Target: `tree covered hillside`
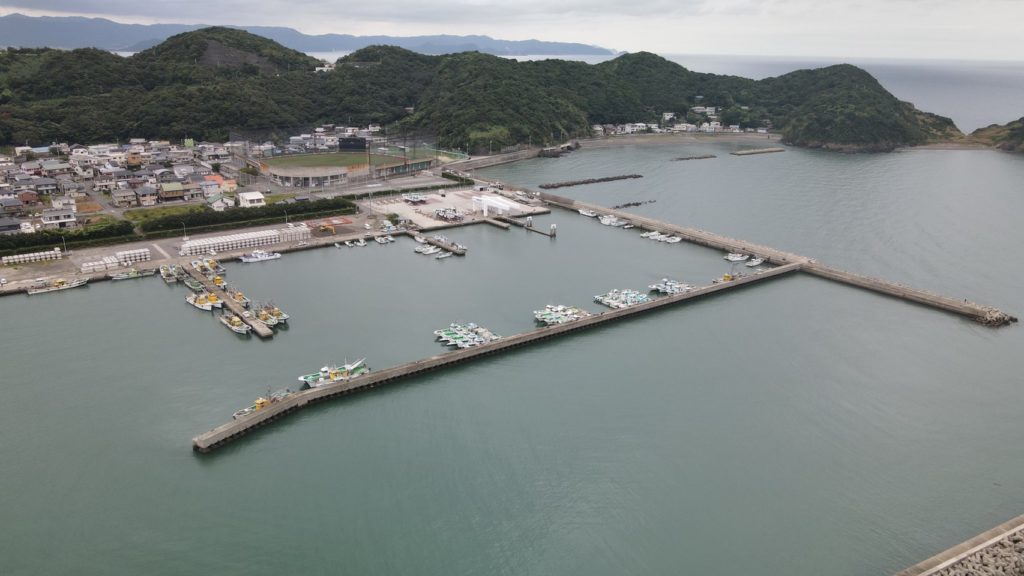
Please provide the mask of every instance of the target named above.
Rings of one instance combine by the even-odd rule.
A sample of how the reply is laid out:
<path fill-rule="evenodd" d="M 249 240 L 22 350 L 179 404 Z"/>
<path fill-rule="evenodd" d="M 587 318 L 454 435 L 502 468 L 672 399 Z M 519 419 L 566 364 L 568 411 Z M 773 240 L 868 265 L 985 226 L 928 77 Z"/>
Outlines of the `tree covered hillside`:
<path fill-rule="evenodd" d="M 628 54 L 597 65 L 557 60 L 523 62 L 472 52 L 432 57 L 385 45 L 362 49 L 339 60 L 334 71 L 316 74 L 317 60 L 259 36 L 228 28 L 208 28 L 175 36 L 128 59 L 94 49 L 71 50 L 25 49 L 0 52 L 0 144 L 59 141 L 90 142 L 135 137 L 225 139 L 231 130 L 287 133 L 317 123 L 365 124 L 372 122 L 434 132 L 442 145 L 477 150 L 519 143 L 547 143 L 588 135 L 593 123 L 656 122 L 664 111 L 684 115 L 695 105 L 719 107 L 721 122 L 748 127 L 770 125 L 792 144 L 845 149 L 884 150 L 959 134 L 950 120 L 923 113 L 891 96 L 869 73 L 848 65 L 801 71 L 760 81 L 693 72 L 651 53 Z"/>

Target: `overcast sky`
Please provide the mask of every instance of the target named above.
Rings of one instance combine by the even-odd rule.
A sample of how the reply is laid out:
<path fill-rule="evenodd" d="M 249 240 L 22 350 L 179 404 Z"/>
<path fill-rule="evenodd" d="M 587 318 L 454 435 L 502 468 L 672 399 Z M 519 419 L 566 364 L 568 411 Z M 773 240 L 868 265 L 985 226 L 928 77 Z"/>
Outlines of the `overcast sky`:
<path fill-rule="evenodd" d="M 1024 60 L 1020 39 L 1024 34 L 1024 0 L 487 0 L 389 0 L 383 1 L 287 0 L 0 0 L 0 13 L 19 12 L 30 15 L 72 15 L 104 17 L 121 22 L 148 23 L 160 22 L 289 26 L 307 34 L 342 33 L 358 35 L 484 34 L 497 38 L 580 42 L 626 51 L 646 50 L 664 54 L 741 54 L 790 56 Z"/>

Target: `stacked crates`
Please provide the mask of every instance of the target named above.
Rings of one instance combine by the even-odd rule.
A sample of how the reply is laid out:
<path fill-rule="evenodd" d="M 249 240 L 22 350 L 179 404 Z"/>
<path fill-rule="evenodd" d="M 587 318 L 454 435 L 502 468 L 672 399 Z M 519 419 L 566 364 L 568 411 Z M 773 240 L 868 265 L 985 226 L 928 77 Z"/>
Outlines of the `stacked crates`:
<path fill-rule="evenodd" d="M 46 260 L 61 259 L 63 255 L 60 248 L 55 248 L 51 251 L 6 256 L 1 259 L 3 265 L 8 265 L 37 262 Z"/>
<path fill-rule="evenodd" d="M 311 231 L 305 224 L 279 230 L 266 230 L 191 240 L 182 244 L 179 250 L 181 256 L 207 255 L 210 251 L 221 252 L 254 248 L 284 242 L 303 240 L 311 238 Z"/>
<path fill-rule="evenodd" d="M 116 260 L 123 266 L 130 266 L 137 263 L 151 260 L 150 250 L 147 248 L 133 250 L 121 251 L 115 253 Z"/>

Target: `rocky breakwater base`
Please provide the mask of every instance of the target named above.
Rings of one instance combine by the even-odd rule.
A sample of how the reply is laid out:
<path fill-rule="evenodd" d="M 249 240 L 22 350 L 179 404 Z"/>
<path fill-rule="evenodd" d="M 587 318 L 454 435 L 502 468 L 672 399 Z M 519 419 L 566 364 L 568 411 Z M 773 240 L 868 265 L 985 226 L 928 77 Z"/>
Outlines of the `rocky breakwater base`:
<path fill-rule="evenodd" d="M 1024 514 L 947 550 L 918 564 L 899 572 L 896 576 L 1024 576 Z"/>
<path fill-rule="evenodd" d="M 623 175 L 597 178 L 560 182 L 544 184 L 538 186 L 542 189 L 553 189 L 591 184 L 608 182 L 627 179 L 636 179 L 644 177 L 639 174 L 629 174 Z"/>

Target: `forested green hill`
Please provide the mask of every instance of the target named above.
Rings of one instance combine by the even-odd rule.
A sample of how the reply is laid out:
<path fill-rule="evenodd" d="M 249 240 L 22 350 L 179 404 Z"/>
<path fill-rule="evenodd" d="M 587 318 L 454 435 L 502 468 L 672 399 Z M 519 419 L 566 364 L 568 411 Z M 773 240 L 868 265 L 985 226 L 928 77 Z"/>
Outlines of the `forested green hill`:
<path fill-rule="evenodd" d="M 695 105 L 719 107 L 721 123 L 752 127 L 769 126 L 795 145 L 860 150 L 888 150 L 897 146 L 919 144 L 960 134 L 950 120 L 921 112 L 891 95 L 866 71 L 847 65 L 800 71 L 760 81 L 693 72 L 651 53 L 628 54 L 597 65 L 558 60 L 523 62 L 472 52 L 432 57 L 385 45 L 365 48 L 339 60 L 333 72 L 316 73 L 317 60 L 245 31 L 215 27 L 177 35 L 157 46 L 127 58 L 92 49 L 71 50 L 25 49 L 0 52 L 0 144 L 123 140 L 130 137 L 225 139 L 230 131 L 285 131 L 324 122 L 363 125 L 372 122 L 435 133 L 443 146 L 476 149 L 528 142 L 542 143 L 589 135 L 592 123 L 657 122 L 663 112 L 685 113 Z"/>

